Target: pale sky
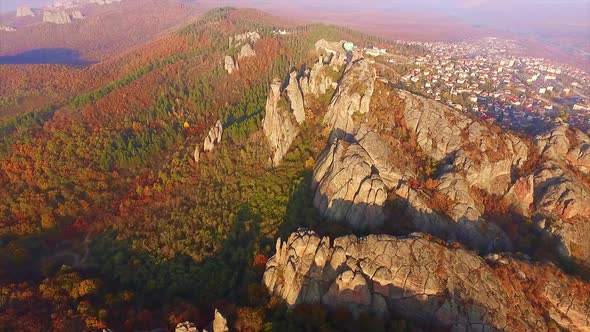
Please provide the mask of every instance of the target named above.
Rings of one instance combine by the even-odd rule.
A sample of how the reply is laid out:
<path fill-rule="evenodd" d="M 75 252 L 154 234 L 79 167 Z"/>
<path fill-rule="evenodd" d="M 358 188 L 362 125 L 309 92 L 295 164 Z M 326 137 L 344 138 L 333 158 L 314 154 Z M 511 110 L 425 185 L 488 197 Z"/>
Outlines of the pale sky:
<path fill-rule="evenodd" d="M 500 29 L 529 33 L 546 34 L 558 29 L 563 32 L 569 29 L 583 33 L 590 29 L 590 0 L 216 0 L 220 6 L 229 5 L 249 6 L 262 9 L 277 6 L 296 6 L 301 9 L 308 9 L 318 11 L 351 11 L 361 9 L 378 10 L 384 13 L 402 11 L 417 14 L 440 15 L 449 17 L 469 23 Z M 14 11 L 17 6 L 27 6 L 38 7 L 49 4 L 53 0 L 0 0 L 0 12 Z"/>

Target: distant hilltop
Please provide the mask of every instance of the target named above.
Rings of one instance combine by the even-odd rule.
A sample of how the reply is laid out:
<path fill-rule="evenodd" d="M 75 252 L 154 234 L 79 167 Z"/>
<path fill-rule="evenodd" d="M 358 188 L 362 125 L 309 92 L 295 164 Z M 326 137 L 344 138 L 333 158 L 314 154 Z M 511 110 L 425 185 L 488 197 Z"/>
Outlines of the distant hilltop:
<path fill-rule="evenodd" d="M 45 22 L 57 24 L 64 24 L 71 23 L 73 20 L 84 19 L 85 17 L 80 10 L 83 6 L 91 4 L 101 5 L 105 5 L 122 2 L 122 0 L 81 0 L 77 1 L 57 1 L 46 7 L 38 9 L 42 12 L 42 21 Z M 35 11 L 30 7 L 23 6 L 16 9 L 16 17 L 35 17 L 36 15 Z"/>

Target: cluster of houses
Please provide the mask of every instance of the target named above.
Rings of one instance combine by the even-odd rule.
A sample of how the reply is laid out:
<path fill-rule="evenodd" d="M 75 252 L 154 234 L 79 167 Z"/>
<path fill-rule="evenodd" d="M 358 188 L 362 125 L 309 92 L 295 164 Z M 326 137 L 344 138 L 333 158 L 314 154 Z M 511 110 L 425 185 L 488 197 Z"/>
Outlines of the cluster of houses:
<path fill-rule="evenodd" d="M 485 38 L 479 40 L 456 43 L 447 43 L 397 42 L 422 47 L 428 51 L 427 55 L 414 57 L 411 68 L 401 78 L 401 83 L 409 89 L 429 96 L 459 110 L 474 112 L 483 118 L 488 119 L 508 128 L 522 130 L 535 127 L 541 122 L 552 120 L 556 117 L 560 117 L 574 126 L 586 131 L 590 128 L 590 100 L 586 96 L 590 95 L 590 76 L 580 69 L 564 64 L 556 64 L 546 59 L 524 56 L 524 50 L 514 41 L 495 38 Z"/>

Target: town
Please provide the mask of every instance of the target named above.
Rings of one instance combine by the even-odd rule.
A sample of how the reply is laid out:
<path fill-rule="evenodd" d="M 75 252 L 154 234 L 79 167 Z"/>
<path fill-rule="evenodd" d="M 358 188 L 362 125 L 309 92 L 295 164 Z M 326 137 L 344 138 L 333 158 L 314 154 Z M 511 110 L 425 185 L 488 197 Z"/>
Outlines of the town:
<path fill-rule="evenodd" d="M 383 49 L 375 47 L 362 50 L 366 55 L 382 59 L 388 64 L 392 64 L 402 76 L 394 82 L 409 90 L 447 104 L 460 111 L 471 112 L 483 119 L 494 122 L 504 128 L 518 131 L 529 132 L 539 129 L 559 118 L 574 127 L 586 132 L 590 129 L 590 76 L 585 72 L 567 64 L 557 64 L 547 59 L 525 56 L 525 50 L 517 41 L 495 38 L 478 39 L 454 43 L 432 42 L 396 41 L 397 44 L 413 46 L 425 50 L 424 55 L 417 56 L 401 60 Z"/>

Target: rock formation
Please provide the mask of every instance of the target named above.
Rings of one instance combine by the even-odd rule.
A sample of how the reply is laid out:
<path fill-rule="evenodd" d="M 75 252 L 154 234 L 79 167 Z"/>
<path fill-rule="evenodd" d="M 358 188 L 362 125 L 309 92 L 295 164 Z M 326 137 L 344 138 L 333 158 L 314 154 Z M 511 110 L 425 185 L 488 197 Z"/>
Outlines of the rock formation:
<path fill-rule="evenodd" d="M 232 37 L 229 37 L 229 47 L 233 47 L 238 45 L 243 42 L 247 42 L 251 44 L 253 44 L 257 42 L 261 37 L 259 33 L 255 31 L 249 31 L 251 32 L 247 32 L 240 34 L 238 34 Z"/>
<path fill-rule="evenodd" d="M 43 22 L 46 22 L 58 24 L 66 24 L 71 22 L 71 18 L 66 12 L 62 11 L 58 11 L 54 12 L 50 11 L 44 11 L 43 16 Z"/>
<path fill-rule="evenodd" d="M 271 163 L 273 166 L 277 166 L 287 152 L 290 146 L 300 131 L 295 115 L 290 110 L 285 108 L 279 101 L 282 97 L 281 84 L 281 80 L 275 80 L 271 85 L 269 95 L 267 100 L 265 116 L 262 123 L 264 133 L 269 143 L 272 152 Z M 296 79 L 292 84 L 297 84 Z"/>
<path fill-rule="evenodd" d="M 203 151 L 205 152 L 209 152 L 213 150 L 216 144 L 218 144 L 221 142 L 223 131 L 223 126 L 221 120 L 218 120 L 213 128 L 211 128 L 207 136 L 204 141 L 203 147 Z"/>
<path fill-rule="evenodd" d="M 71 13 L 71 17 L 74 19 L 83 19 L 85 18 L 83 14 L 78 10 L 76 10 Z"/>
<path fill-rule="evenodd" d="M 224 67 L 226 71 L 230 74 L 231 74 L 237 70 L 237 64 L 233 58 L 232 56 L 226 55 L 224 58 Z"/>
<path fill-rule="evenodd" d="M 345 58 L 344 53 L 329 53 L 326 55 L 320 55 L 317 62 L 313 66 L 311 70 L 306 70 L 305 74 L 300 80 L 301 88 L 304 96 L 320 96 L 326 94 L 331 89 L 336 89 L 337 83 L 341 76 L 341 70 L 345 64 Z"/>
<path fill-rule="evenodd" d="M 94 3 L 100 5 L 106 5 L 111 4 L 116 2 L 120 2 L 123 0 L 90 0 L 90 3 Z"/>
<path fill-rule="evenodd" d="M 196 144 L 198 145 L 196 146 L 193 154 L 193 158 L 196 163 L 199 163 L 200 160 L 201 146 L 200 144 Z"/>
<path fill-rule="evenodd" d="M 371 97 L 373 93 L 376 76 L 376 72 L 370 60 L 362 59 L 348 65 L 340 82 L 335 92 L 324 118 L 324 124 L 333 129 L 339 129 L 347 133 L 352 133 L 355 128 L 352 117 L 354 113 L 364 114 L 368 113 Z"/>
<path fill-rule="evenodd" d="M 248 57 L 252 57 L 256 55 L 255 51 L 253 50 L 251 45 L 248 43 L 246 43 L 246 44 L 242 46 L 238 54 L 238 60 Z"/>
<path fill-rule="evenodd" d="M 290 73 L 289 83 L 286 88 L 286 94 L 288 99 L 290 103 L 291 110 L 298 124 L 302 124 L 304 122 L 305 118 L 304 100 L 297 78 L 297 73 L 298 72 L 294 71 Z"/>
<path fill-rule="evenodd" d="M 579 130 L 570 128 L 567 124 L 559 123 L 556 127 L 551 129 L 546 132 L 535 137 L 535 142 L 541 154 L 548 159 L 565 161 L 582 172 L 588 174 L 590 173 L 590 139 L 586 134 Z"/>
<path fill-rule="evenodd" d="M 180 323 L 178 323 L 175 329 L 175 332 L 198 332 L 198 330 L 195 325 L 196 324 L 187 321 L 186 322 Z"/>
<path fill-rule="evenodd" d="M 277 240 L 276 253 L 267 263 L 263 281 L 270 293 L 284 299 L 289 306 L 305 303 L 321 303 L 332 308 L 347 306 L 353 313 L 372 312 L 385 316 L 394 314 L 417 321 L 426 326 L 465 331 L 545 331 L 551 319 L 562 328 L 571 331 L 587 331 L 590 327 L 590 288 L 582 282 L 562 274 L 553 266 L 536 266 L 520 259 L 496 255 L 487 262 L 476 254 L 462 249 L 452 249 L 442 244 L 416 236 L 401 238 L 383 235 L 372 235 L 362 238 L 350 236 L 333 239 L 321 238 L 311 230 L 301 230 L 291 235 L 287 241 Z"/>
<path fill-rule="evenodd" d="M 231 74 L 239 69 L 238 61 L 244 58 L 250 57 L 254 57 L 256 54 L 253 48 L 253 46 L 261 37 L 259 33 L 255 31 L 251 32 L 248 32 L 229 37 L 229 49 L 235 48 L 240 50 L 237 53 L 237 59 L 227 54 L 224 59 L 224 67 L 227 72 Z"/>
<path fill-rule="evenodd" d="M 16 29 L 12 27 L 5 25 L 0 25 L 0 31 L 11 32 L 12 32 L 16 31 Z"/>
<path fill-rule="evenodd" d="M 213 324 L 212 332 L 227 332 L 229 331 L 226 318 L 216 309 L 215 312 Z"/>
<path fill-rule="evenodd" d="M 312 189 L 315 193 L 314 204 L 319 210 L 320 214 L 326 218 L 337 221 L 341 220 L 345 221 L 356 230 L 374 229 L 382 225 L 384 219 L 383 206 L 389 191 L 385 181 L 389 181 L 389 187 L 394 186 L 393 182 L 402 178 L 403 176 L 390 171 L 385 165 L 388 151 L 381 150 L 382 145 L 375 133 L 367 132 L 365 128 L 361 128 L 356 136 L 350 136 L 336 142 L 323 152 L 319 158 L 313 173 Z M 384 180 L 381 175 L 390 177 Z"/>
<path fill-rule="evenodd" d="M 34 17 L 35 15 L 31 8 L 27 7 L 18 7 L 16 11 L 16 17 L 23 17 L 30 16 Z"/>

